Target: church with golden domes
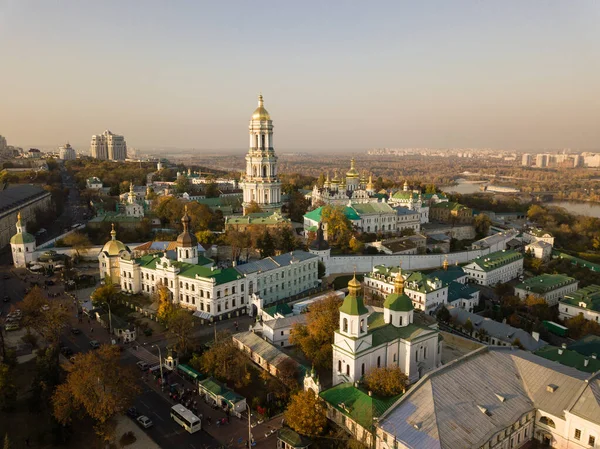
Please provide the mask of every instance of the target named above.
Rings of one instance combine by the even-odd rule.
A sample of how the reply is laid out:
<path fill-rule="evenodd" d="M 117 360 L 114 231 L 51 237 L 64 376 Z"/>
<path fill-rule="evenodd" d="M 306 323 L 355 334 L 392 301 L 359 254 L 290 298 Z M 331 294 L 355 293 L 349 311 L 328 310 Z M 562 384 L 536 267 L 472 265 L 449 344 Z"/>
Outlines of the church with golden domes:
<path fill-rule="evenodd" d="M 326 174 L 326 178 L 322 188 L 315 184 L 311 196 L 311 201 L 313 206 L 324 204 L 341 205 L 347 205 L 349 201 L 356 203 L 378 202 L 379 198 L 375 197 L 375 190 L 371 174 L 368 179 L 363 171 L 362 177 L 356 167 L 354 158 L 352 158 L 349 171 L 343 176 L 339 176 L 337 171 L 334 171 L 334 175 L 331 179 L 329 173 Z"/>
<path fill-rule="evenodd" d="M 399 367 L 411 383 L 416 382 L 427 372 L 440 366 L 442 342 L 437 329 L 415 323 L 412 300 L 404 291 L 404 279 L 400 269 L 394 282 L 394 291 L 385 298 L 383 311 L 368 308 L 364 305 L 361 283 L 354 277 L 348 284 L 348 294 L 339 310 L 340 329 L 335 331 L 333 347 L 333 371 L 332 382 L 334 386 L 342 383 L 359 381 L 372 369 L 382 367 Z"/>

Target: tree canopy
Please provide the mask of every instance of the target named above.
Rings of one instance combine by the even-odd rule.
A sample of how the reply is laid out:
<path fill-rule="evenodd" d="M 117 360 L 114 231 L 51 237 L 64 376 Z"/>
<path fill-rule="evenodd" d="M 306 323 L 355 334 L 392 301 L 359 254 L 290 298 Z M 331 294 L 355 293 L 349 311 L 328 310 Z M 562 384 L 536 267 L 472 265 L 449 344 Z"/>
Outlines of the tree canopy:
<path fill-rule="evenodd" d="M 323 434 L 327 425 L 326 408 L 323 402 L 312 390 L 304 391 L 302 390 L 292 396 L 284 415 L 288 425 L 298 433 L 309 436 L 318 436 Z"/>
<path fill-rule="evenodd" d="M 378 367 L 370 370 L 365 376 L 364 381 L 367 387 L 370 390 L 378 396 L 387 397 L 398 395 L 404 391 L 408 382 L 407 376 L 403 373 L 399 367 Z"/>

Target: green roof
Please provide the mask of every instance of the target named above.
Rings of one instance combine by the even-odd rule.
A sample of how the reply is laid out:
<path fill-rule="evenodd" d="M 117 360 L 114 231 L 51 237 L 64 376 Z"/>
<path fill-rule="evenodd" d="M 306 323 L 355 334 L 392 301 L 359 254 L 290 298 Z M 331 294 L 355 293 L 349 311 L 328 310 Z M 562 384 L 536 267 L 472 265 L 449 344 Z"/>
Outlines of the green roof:
<path fill-rule="evenodd" d="M 284 303 L 285 304 L 280 304 L 264 309 L 264 312 L 271 316 L 275 316 L 276 314 L 280 314 L 285 316 L 294 314 L 292 309 L 291 309 L 289 305 Z"/>
<path fill-rule="evenodd" d="M 287 427 L 282 427 L 278 432 L 278 436 L 279 440 L 284 441 L 288 445 L 296 449 L 309 447 L 308 446 L 313 442 L 307 438 L 300 435 L 291 429 Z"/>
<path fill-rule="evenodd" d="M 437 270 L 432 272 L 427 275 L 431 278 L 436 278 L 442 281 L 444 285 L 448 284 L 455 281 L 460 278 L 466 275 L 462 267 L 456 265 L 448 266 L 447 270 Z"/>
<path fill-rule="evenodd" d="M 383 313 L 379 312 L 375 312 L 370 315 L 368 321 L 368 333 L 372 335 L 372 339 L 373 347 L 399 339 L 410 341 L 426 334 L 438 332 L 430 328 L 417 325 L 413 323 L 400 327 L 396 327 L 391 324 L 385 323 Z"/>
<path fill-rule="evenodd" d="M 584 355 L 588 356 L 592 356 L 593 354 L 600 355 L 600 336 L 592 335 L 588 335 L 575 342 L 568 345 L 568 349 L 572 350 Z"/>
<path fill-rule="evenodd" d="M 211 377 L 206 379 L 199 382 L 200 385 L 206 390 L 214 394 L 215 395 L 219 395 L 226 390 L 226 387 L 225 387 Z"/>
<path fill-rule="evenodd" d="M 418 193 L 407 191 L 398 191 L 394 193 L 392 197 L 395 199 L 403 199 L 408 200 L 410 199 L 417 200 L 419 195 Z"/>
<path fill-rule="evenodd" d="M 185 364 L 178 364 L 176 368 L 189 376 L 193 379 L 196 380 L 203 379 L 204 375 L 200 373 L 193 368 Z"/>
<path fill-rule="evenodd" d="M 141 222 L 144 217 L 136 217 L 110 211 L 111 212 L 106 212 L 100 215 L 94 217 L 88 222 L 95 223 L 107 222 L 114 223 L 137 222 Z"/>
<path fill-rule="evenodd" d="M 539 294 L 544 294 L 563 286 L 576 283 L 577 279 L 560 274 L 543 274 L 527 280 L 515 286 L 516 289 L 527 290 Z"/>
<path fill-rule="evenodd" d="M 482 271 L 488 272 L 499 268 L 513 262 L 523 259 L 523 255 L 519 252 L 515 250 L 501 250 L 483 256 L 479 256 L 471 262 L 477 265 Z"/>
<path fill-rule="evenodd" d="M 272 213 L 257 213 L 249 214 L 245 216 L 231 216 L 226 218 L 226 224 L 252 224 L 265 225 L 285 223 L 289 223 L 290 221 L 288 218 L 284 217 L 278 212 Z"/>
<path fill-rule="evenodd" d="M 581 307 L 580 305 L 581 303 L 585 304 L 585 308 L 593 311 L 600 312 L 600 285 L 590 285 L 580 289 L 573 293 L 565 294 L 564 298 L 561 302 L 570 304 L 574 306 Z"/>
<path fill-rule="evenodd" d="M 305 214 L 304 217 L 316 222 L 321 222 L 322 216 L 322 212 L 323 206 L 318 208 Z M 356 221 L 360 220 L 360 217 L 353 208 L 344 205 L 343 211 L 344 215 L 351 221 Z"/>
<path fill-rule="evenodd" d="M 242 276 L 235 268 L 217 269 L 213 269 L 209 267 L 170 260 L 171 264 L 179 269 L 179 276 L 195 279 L 196 276 L 208 279 L 215 279 L 217 285 L 228 283 L 242 278 Z M 158 253 L 156 254 L 146 255 L 140 258 L 136 259 L 136 263 L 146 268 L 155 270 L 157 263 L 159 263 L 163 253 Z M 210 263 L 210 259 L 202 258 L 206 260 L 206 263 Z"/>
<path fill-rule="evenodd" d="M 368 310 L 364 305 L 363 298 L 360 296 L 356 296 L 348 294 L 345 298 L 342 305 L 339 309 L 340 312 L 345 313 L 349 315 L 353 315 L 357 316 L 361 315 L 368 314 Z"/>
<path fill-rule="evenodd" d="M 387 295 L 387 296 L 384 302 L 384 308 L 387 308 L 393 311 L 406 312 L 413 310 L 413 306 L 412 301 L 406 294 L 391 293 Z"/>
<path fill-rule="evenodd" d="M 26 244 L 35 242 L 35 237 L 27 232 L 22 232 L 24 233 L 18 233 L 12 236 L 10 240 L 11 245 L 12 244 Z"/>
<path fill-rule="evenodd" d="M 337 410 L 353 420 L 369 431 L 373 428 L 374 418 L 380 417 L 384 413 L 399 399 L 401 395 L 387 398 L 379 398 L 375 396 L 369 396 L 368 392 L 355 387 L 352 383 L 342 383 L 320 393 L 321 398 Z"/>
<path fill-rule="evenodd" d="M 459 203 L 453 202 L 442 202 L 431 205 L 432 208 L 445 209 L 453 210 L 457 211 L 462 210 L 470 210 L 470 208 Z"/>
<path fill-rule="evenodd" d="M 453 281 L 448 284 L 448 303 L 461 299 L 467 299 L 471 298 L 473 294 L 477 293 L 480 290 L 469 283 L 465 284 Z"/>
<path fill-rule="evenodd" d="M 445 194 L 441 193 L 426 193 L 421 196 L 425 199 L 428 200 L 429 200 L 433 198 L 433 196 L 437 196 L 440 199 L 447 199 L 447 197 Z"/>
<path fill-rule="evenodd" d="M 554 249 L 551 255 L 561 257 L 559 258 L 570 260 L 573 265 L 580 266 L 587 268 L 595 272 L 600 272 L 600 264 L 596 264 L 586 260 L 555 250 Z"/>
<path fill-rule="evenodd" d="M 600 370 L 600 360 L 585 356 L 573 350 L 566 349 L 562 349 L 562 354 L 559 354 L 560 348 L 548 345 L 534 352 L 537 355 L 549 360 L 554 361 L 566 366 L 572 367 L 580 371 L 591 373 L 593 373 Z M 587 367 L 586 364 L 586 358 L 587 360 Z"/>
<path fill-rule="evenodd" d="M 396 214 L 395 210 L 387 203 L 374 202 L 376 203 L 370 202 L 372 203 L 360 203 L 352 204 L 351 208 L 355 210 L 358 215 L 365 215 L 372 214 L 383 213 Z"/>

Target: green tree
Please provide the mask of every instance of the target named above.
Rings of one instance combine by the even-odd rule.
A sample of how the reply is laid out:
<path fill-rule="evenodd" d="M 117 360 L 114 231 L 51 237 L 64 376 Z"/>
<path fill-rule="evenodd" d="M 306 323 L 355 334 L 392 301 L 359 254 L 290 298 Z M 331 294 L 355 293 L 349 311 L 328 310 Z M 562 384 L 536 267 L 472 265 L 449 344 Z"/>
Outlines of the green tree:
<path fill-rule="evenodd" d="M 13 368 L 7 364 L 1 362 L 0 367 L 0 409 L 5 410 L 11 410 L 14 406 L 16 402 L 16 394 L 14 372 Z"/>
<path fill-rule="evenodd" d="M 92 244 L 88 236 L 81 232 L 73 232 L 62 239 L 64 244 L 73 248 L 76 252 L 78 259 L 83 254 L 87 253 L 87 251 L 91 248 Z"/>
<path fill-rule="evenodd" d="M 260 257 L 263 258 L 270 257 L 275 255 L 275 247 L 273 239 L 269 232 L 266 226 L 262 234 L 259 238 L 257 242 L 257 248 L 260 253 Z"/>
<path fill-rule="evenodd" d="M 178 177 L 175 185 L 176 187 L 176 192 L 181 194 L 189 191 L 190 189 L 190 183 L 188 178 L 184 175 Z"/>
<path fill-rule="evenodd" d="M 194 321 L 191 313 L 183 308 L 178 308 L 169 316 L 168 320 L 169 334 L 176 338 L 176 349 L 182 354 L 186 354 L 189 348 L 191 335 L 194 327 Z"/>
<path fill-rule="evenodd" d="M 306 391 L 300 391 L 292 396 L 285 413 L 285 419 L 288 425 L 297 432 L 303 435 L 312 436 L 318 436 L 323 434 L 327 425 L 326 408 L 324 402 L 311 390 Z"/>
<path fill-rule="evenodd" d="M 472 334 L 474 327 L 469 317 L 464 324 L 463 327 L 464 331 L 470 335 L 472 335 Z"/>
<path fill-rule="evenodd" d="M 325 225 L 327 232 L 327 236 L 329 243 L 342 249 L 343 250 L 347 250 L 352 236 L 352 225 L 344 213 L 344 207 L 334 207 L 330 205 L 325 205 L 322 210 L 322 221 Z"/>
<path fill-rule="evenodd" d="M 292 329 L 290 335 L 290 342 L 298 346 L 310 361 L 317 367 L 327 368 L 331 369 L 332 363 L 332 346 L 334 333 L 339 327 L 339 308 L 342 302 L 336 295 L 332 294 L 322 300 L 312 304 L 308 312 L 306 324 L 295 324 Z"/>
<path fill-rule="evenodd" d="M 382 367 L 378 368 L 374 368 L 367 373 L 364 380 L 367 388 L 377 395 L 384 397 L 389 397 L 397 395 L 404 391 L 408 382 L 407 376 L 401 371 L 399 367 Z"/>
<path fill-rule="evenodd" d="M 294 231 L 292 227 L 288 225 L 280 225 L 268 234 L 274 239 L 274 245 L 276 249 L 282 252 L 288 252 L 292 251 L 298 247 L 298 241 Z"/>
<path fill-rule="evenodd" d="M 310 205 L 310 201 L 299 191 L 295 191 L 290 194 L 290 197 L 288 203 L 288 209 L 289 217 L 293 222 L 302 223 L 303 221 L 303 217 Z"/>
<path fill-rule="evenodd" d="M 450 321 L 451 315 L 447 308 L 443 305 L 438 311 L 436 315 L 437 320 L 442 322 L 447 323 Z"/>
<path fill-rule="evenodd" d="M 481 213 L 475 217 L 474 221 L 474 225 L 477 236 L 481 238 L 487 236 L 489 229 L 491 225 L 491 221 L 489 217 L 485 214 Z"/>
<path fill-rule="evenodd" d="M 325 264 L 321 261 L 319 261 L 318 264 L 318 278 L 321 279 L 325 276 L 326 272 L 326 268 Z"/>
<path fill-rule="evenodd" d="M 215 198 L 220 196 L 220 193 L 218 187 L 216 183 L 213 182 L 206 185 L 205 194 L 207 198 Z"/>
<path fill-rule="evenodd" d="M 254 201 L 251 201 L 245 211 L 245 215 L 251 214 L 254 213 L 259 213 L 263 212 L 263 211 L 259 205 Z"/>

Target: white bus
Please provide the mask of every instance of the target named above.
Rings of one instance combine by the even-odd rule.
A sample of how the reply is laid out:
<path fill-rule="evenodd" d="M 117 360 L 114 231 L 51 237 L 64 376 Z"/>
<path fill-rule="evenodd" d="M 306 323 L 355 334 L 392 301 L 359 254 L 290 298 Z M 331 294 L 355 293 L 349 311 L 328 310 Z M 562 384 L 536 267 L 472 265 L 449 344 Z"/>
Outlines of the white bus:
<path fill-rule="evenodd" d="M 184 406 L 180 404 L 175 404 L 171 409 L 171 418 L 176 422 L 181 425 L 184 429 L 190 433 L 195 433 L 201 429 L 201 423 L 200 419 Z"/>

